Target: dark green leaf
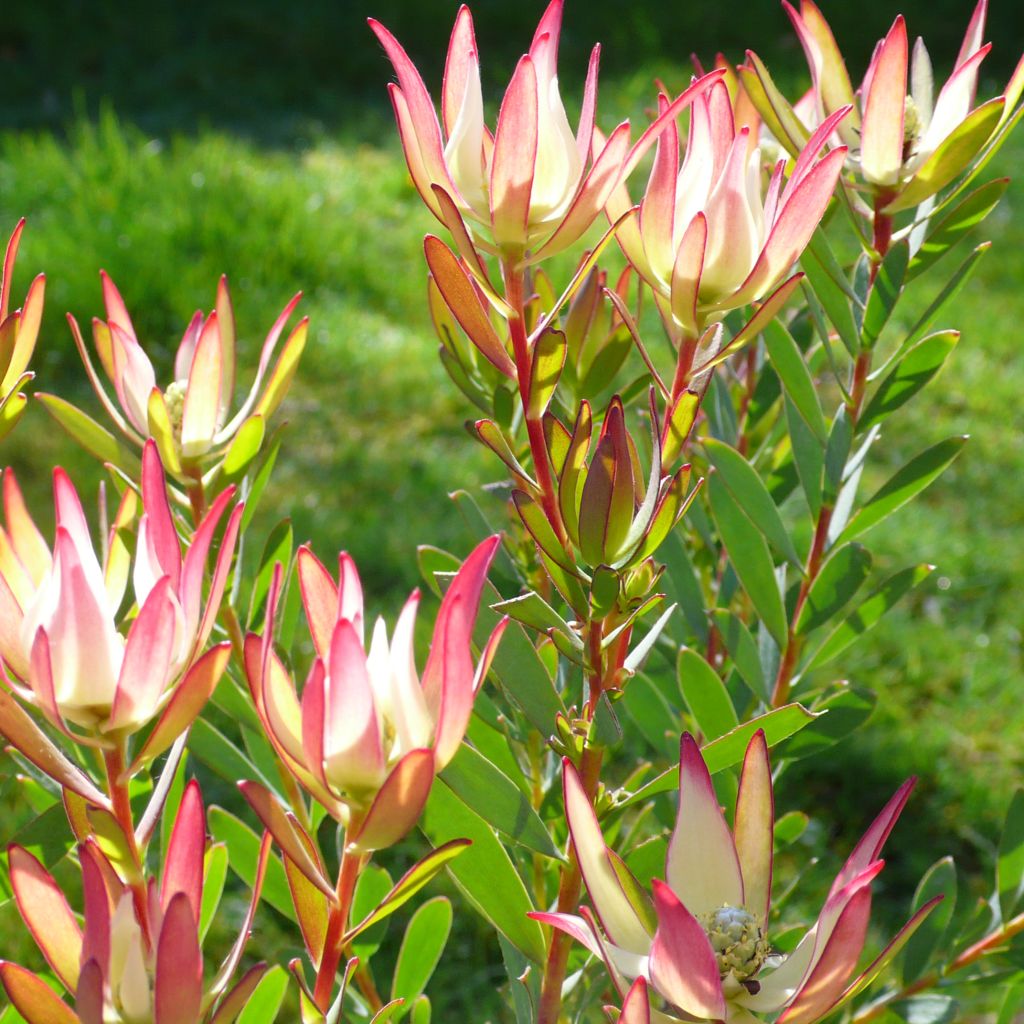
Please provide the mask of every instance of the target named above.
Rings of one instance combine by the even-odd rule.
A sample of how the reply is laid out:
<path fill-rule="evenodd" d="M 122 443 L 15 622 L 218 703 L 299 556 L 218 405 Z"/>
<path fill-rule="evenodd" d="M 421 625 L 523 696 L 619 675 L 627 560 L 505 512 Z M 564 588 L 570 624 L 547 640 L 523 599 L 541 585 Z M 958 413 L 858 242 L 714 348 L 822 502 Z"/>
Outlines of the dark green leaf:
<path fill-rule="evenodd" d="M 662 581 L 667 597 L 681 608 L 688 627 L 699 642 L 706 642 L 708 630 L 707 615 L 700 583 L 680 531 L 674 529 L 659 548 L 659 558 L 666 564 L 666 573 Z M 699 503 L 695 503 L 692 508 L 698 507 Z"/>
<path fill-rule="evenodd" d="M 806 829 L 810 820 L 807 814 L 797 811 L 789 811 L 776 820 L 774 827 L 774 837 L 777 845 L 782 846 L 795 842 L 803 833 Z"/>
<path fill-rule="evenodd" d="M 249 599 L 246 622 L 247 628 L 252 628 L 260 623 L 265 599 L 269 590 L 276 565 L 280 564 L 287 575 L 290 569 L 293 546 L 293 531 L 291 521 L 287 518 L 276 525 L 268 536 L 258 561 L 256 573 Z"/>
<path fill-rule="evenodd" d="M 767 703 L 770 698 L 770 688 L 764 672 L 757 644 L 740 618 L 725 610 L 717 610 L 714 614 L 714 620 L 736 670 L 755 698 Z"/>
<path fill-rule="evenodd" d="M 732 495 L 752 522 L 763 534 L 781 556 L 787 559 L 798 568 L 802 566 L 791 539 L 782 521 L 777 508 L 758 473 L 737 450 L 721 442 L 708 437 L 703 443 L 705 451 Z"/>
<path fill-rule="evenodd" d="M 820 511 L 822 500 L 824 464 L 824 448 L 807 425 L 793 403 L 787 395 L 784 402 L 793 456 L 801 486 L 805 494 L 811 514 L 815 519 Z"/>
<path fill-rule="evenodd" d="M 833 420 L 824 456 L 822 497 L 824 502 L 830 506 L 835 504 L 843 478 L 851 448 L 853 432 L 845 405 L 841 405 Z"/>
<path fill-rule="evenodd" d="M 413 1002 L 425 989 L 442 955 L 452 925 L 452 910 L 450 901 L 441 895 L 427 901 L 415 911 L 406 928 L 394 970 L 390 999 L 403 999 L 405 1008 L 411 1010 Z"/>
<path fill-rule="evenodd" d="M 957 331 L 943 331 L 928 336 L 908 351 L 886 377 L 872 396 L 857 424 L 857 432 L 863 432 L 889 415 L 908 401 L 921 390 L 935 377 L 958 342 L 961 334 Z"/>
<path fill-rule="evenodd" d="M 788 624 L 771 556 L 764 539 L 732 497 L 724 484 L 714 477 L 708 487 L 712 512 L 731 563 L 759 615 L 780 645 L 784 644 L 788 630 Z"/>
<path fill-rule="evenodd" d="M 929 328 L 937 316 L 965 285 L 976 268 L 979 261 L 991 248 L 991 242 L 984 242 L 977 246 L 967 257 L 941 289 L 936 297 L 921 316 L 904 341 L 904 347 L 909 347 L 925 336 Z"/>
<path fill-rule="evenodd" d="M 739 724 L 735 709 L 721 679 L 701 655 L 689 648 L 681 648 L 677 663 L 677 677 L 681 694 L 700 731 L 706 739 L 714 739 L 728 732 Z"/>
<path fill-rule="evenodd" d="M 491 607 L 500 615 L 508 615 L 515 620 L 545 634 L 549 629 L 557 629 L 575 643 L 582 644 L 578 636 L 558 613 L 538 594 L 532 591 L 506 601 L 499 602 Z"/>
<path fill-rule="evenodd" d="M 933 570 L 933 566 L 923 564 L 905 569 L 893 575 L 879 587 L 842 623 L 831 633 L 810 659 L 807 667 L 808 671 L 821 666 L 839 654 L 875 625 L 883 615 L 897 603 L 905 594 L 919 585 Z"/>
<path fill-rule="evenodd" d="M 782 381 L 785 390 L 807 425 L 822 446 L 827 442 L 827 430 L 813 381 L 808 370 L 804 356 L 792 336 L 779 321 L 773 321 L 765 330 L 762 336 L 774 369 Z"/>
<path fill-rule="evenodd" d="M 866 722 L 874 710 L 878 698 L 871 690 L 849 687 L 844 684 L 834 693 L 814 705 L 813 710 L 819 716 L 797 735 L 785 743 L 779 752 L 783 757 L 792 758 L 811 756 L 828 749 Z"/>
<path fill-rule="evenodd" d="M 833 550 L 811 587 L 806 601 L 794 626 L 798 633 L 806 634 L 825 625 L 845 608 L 866 580 L 871 568 L 872 561 L 870 553 L 859 544 L 847 544 Z"/>
<path fill-rule="evenodd" d="M 801 266 L 813 291 L 835 328 L 848 352 L 855 357 L 859 348 L 859 331 L 852 312 L 850 289 L 840 266 L 830 248 L 823 230 L 819 229 L 801 258 Z"/>
<path fill-rule="evenodd" d="M 1024 790 L 1018 789 L 1011 800 L 1000 839 L 996 874 L 1000 909 L 1004 923 L 1012 918 L 1024 895 Z"/>
<path fill-rule="evenodd" d="M 463 803 L 511 840 L 548 857 L 561 858 L 551 840 L 547 829 L 519 787 L 480 752 L 464 743 L 439 777 Z"/>
<path fill-rule="evenodd" d="M 434 786 L 420 827 L 435 845 L 463 837 L 472 840 L 472 846 L 448 866 L 448 870 L 471 904 L 512 943 L 537 964 L 544 963 L 546 945 L 540 925 L 525 916 L 535 909 L 525 886 L 509 856 L 486 823 L 460 801 L 444 786 Z"/>
<path fill-rule="evenodd" d="M 859 536 L 882 521 L 909 501 L 938 477 L 959 454 L 967 440 L 964 435 L 947 439 L 918 454 L 899 470 L 874 494 L 852 519 L 837 540 L 837 544 L 847 541 Z"/>
<path fill-rule="evenodd" d="M 947 856 L 938 861 L 929 868 L 918 885 L 912 904 L 912 915 L 937 895 L 943 895 L 944 899 L 925 919 L 908 941 L 904 949 L 902 960 L 902 979 L 904 986 L 910 984 L 923 974 L 947 930 L 955 908 L 957 891 L 957 873 L 952 857 Z"/>
<path fill-rule="evenodd" d="M 678 714 L 654 679 L 644 673 L 640 673 L 628 682 L 623 699 L 614 704 L 615 710 L 619 711 L 624 708 L 627 715 L 635 724 L 650 746 L 661 755 L 670 758 L 677 752 L 679 725 Z"/>
<path fill-rule="evenodd" d="M 244 779 L 257 780 L 276 791 L 276 787 L 256 767 L 241 751 L 205 718 L 198 718 L 193 725 L 189 737 L 189 749 L 192 756 L 201 762 L 232 785 Z"/>

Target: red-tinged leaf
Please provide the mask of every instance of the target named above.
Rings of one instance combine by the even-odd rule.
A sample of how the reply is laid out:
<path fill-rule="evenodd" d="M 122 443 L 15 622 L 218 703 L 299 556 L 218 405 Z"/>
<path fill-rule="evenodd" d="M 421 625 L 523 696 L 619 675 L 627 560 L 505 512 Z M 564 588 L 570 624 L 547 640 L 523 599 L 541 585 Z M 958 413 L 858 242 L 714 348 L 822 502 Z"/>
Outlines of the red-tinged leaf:
<path fill-rule="evenodd" d="M 935 149 L 895 200 L 885 207 L 884 213 L 891 214 L 912 208 L 947 185 L 966 169 L 992 136 L 996 129 L 1004 110 L 1004 99 L 997 97 L 981 105 L 965 117 Z"/>
<path fill-rule="evenodd" d="M 304 317 L 290 334 L 271 373 L 265 388 L 255 407 L 255 413 L 267 419 L 274 413 L 285 397 L 296 372 L 308 337 L 309 317 Z M 221 432 L 221 437 L 228 436 L 228 430 Z"/>
<path fill-rule="evenodd" d="M 459 255 L 491 302 L 499 311 L 508 310 L 507 304 L 496 293 L 490 281 L 488 272 L 478 250 L 479 242 L 475 242 L 471 236 L 459 209 L 449 193 L 439 185 L 433 184 L 432 190 L 439 206 L 441 219 L 452 235 Z"/>
<path fill-rule="evenodd" d="M 445 302 L 471 341 L 486 359 L 507 377 L 515 379 L 515 365 L 496 332 L 466 272 L 450 249 L 437 236 L 427 235 L 424 240 L 424 249 L 428 266 L 435 282 Z"/>
<path fill-rule="evenodd" d="M 618 1019 L 618 1024 L 651 1024 L 649 1000 L 647 992 L 647 983 L 641 975 L 632 985 L 623 1004 L 621 1013 Z"/>
<path fill-rule="evenodd" d="M 774 797 L 766 738 L 763 730 L 757 730 L 748 747 L 741 771 L 734 821 L 735 846 L 741 867 L 744 890 L 744 905 L 760 917 L 762 932 L 767 929 L 773 869 L 774 819 Z"/>
<path fill-rule="evenodd" d="M 579 506 L 581 494 L 580 485 L 587 455 L 589 450 L 592 432 L 592 417 L 589 403 L 582 401 L 580 405 L 568 448 L 560 475 L 558 489 L 559 506 L 563 524 L 574 544 L 579 545 Z"/>
<path fill-rule="evenodd" d="M 476 421 L 474 428 L 482 443 L 498 456 L 512 475 L 517 477 L 525 484 L 534 487 L 538 486 L 516 457 L 499 427 L 491 420 L 484 419 Z"/>
<path fill-rule="evenodd" d="M 519 61 L 502 101 L 498 118 L 491 164 L 489 201 L 491 207 L 493 238 L 498 247 L 508 247 L 516 251 L 524 250 L 527 243 L 530 203 L 537 157 L 538 137 L 538 95 L 536 71 L 531 57 L 525 54 Z"/>
<path fill-rule="evenodd" d="M 861 168 L 865 179 L 873 184 L 891 185 L 896 183 L 903 160 L 905 106 L 907 90 L 908 47 L 905 20 L 899 15 L 875 55 L 869 70 L 870 82 L 863 100 L 864 112 L 861 133 Z"/>
<path fill-rule="evenodd" d="M 164 915 L 157 947 L 154 992 L 155 1024 L 194 1024 L 199 1018 L 202 999 L 203 964 L 197 933 L 197 925 L 186 893 L 178 893 L 171 900 Z"/>
<path fill-rule="evenodd" d="M 300 834 L 299 827 L 291 820 L 272 793 L 259 783 L 252 781 L 241 781 L 238 785 L 244 797 L 283 851 L 312 883 L 332 901 L 335 897 L 334 888 L 308 853 L 308 844 Z"/>
<path fill-rule="evenodd" d="M 306 877 L 285 854 L 284 866 L 290 892 L 305 946 L 312 964 L 318 968 L 323 951 L 327 928 L 329 912 L 328 902 L 324 896 Z"/>
<path fill-rule="evenodd" d="M 210 649 L 196 662 L 176 688 L 172 696 L 133 762 L 128 774 L 132 775 L 171 746 L 177 737 L 190 727 L 216 689 L 231 656 L 231 644 L 226 642 Z"/>
<path fill-rule="evenodd" d="M 325 658 L 329 650 L 331 636 L 338 618 L 338 586 L 326 568 L 319 560 L 308 545 L 302 545 L 297 552 L 297 569 L 302 601 L 316 652 L 320 658 Z"/>
<path fill-rule="evenodd" d="M 752 51 L 747 50 L 747 63 L 737 69 L 745 93 L 751 100 L 770 132 L 793 157 L 797 157 L 808 139 L 808 132 L 789 103 L 775 84 L 762 60 Z"/>
<path fill-rule="evenodd" d="M 652 982 L 660 993 L 685 1012 L 707 1019 L 725 1019 L 726 1006 L 714 952 L 702 927 L 667 884 L 655 879 L 653 891 L 659 924 L 650 952 L 650 971 Z"/>
<path fill-rule="evenodd" d="M 8 851 L 11 887 L 21 916 L 47 961 L 68 991 L 74 991 L 77 985 L 82 947 L 82 931 L 66 899 L 52 877 L 32 854 L 13 844 Z"/>
<path fill-rule="evenodd" d="M 0 321 L 7 319 L 10 306 L 10 297 L 15 263 L 20 241 L 26 222 L 23 216 L 16 225 L 7 244 L 0 277 Z"/>
<path fill-rule="evenodd" d="M 111 807 L 108 798 L 75 766 L 64 756 L 6 690 L 0 688 L 0 733 L 22 754 L 48 776 L 92 803 L 105 808 Z"/>
<path fill-rule="evenodd" d="M 697 311 L 698 297 L 708 237 L 707 218 L 703 212 L 698 212 L 685 230 L 675 255 L 671 285 L 671 304 L 673 315 L 679 324 L 691 335 L 698 335 Z"/>
<path fill-rule="evenodd" d="M 451 861 L 472 844 L 467 839 L 456 839 L 439 846 L 424 857 L 405 873 L 392 888 L 373 911 L 346 933 L 343 940 L 346 945 L 375 924 L 398 909 L 433 878 Z"/>
<path fill-rule="evenodd" d="M 235 318 L 226 275 L 222 275 L 218 283 L 215 306 L 218 320 L 220 347 L 220 391 L 218 401 L 218 422 L 223 422 L 230 404 L 235 384 L 235 357 L 236 339 Z"/>
<path fill-rule="evenodd" d="M 424 160 L 412 115 L 405 97 L 399 86 L 393 83 L 388 83 L 388 93 L 395 116 L 400 141 L 413 184 L 423 201 L 433 215 L 443 222 L 442 213 L 432 189 L 434 182 Z M 450 185 L 446 168 L 446 184 Z"/>
<path fill-rule="evenodd" d="M 159 388 L 153 387 L 147 405 L 147 425 L 151 439 L 156 445 L 162 462 L 169 472 L 178 476 L 182 472 L 175 429 L 171 422 L 165 398 Z"/>
<path fill-rule="evenodd" d="M 567 352 L 566 338 L 562 331 L 546 328 L 535 341 L 533 350 L 530 377 L 528 408 L 531 418 L 539 419 L 546 412 L 555 391 L 565 363 Z"/>
<path fill-rule="evenodd" d="M 435 772 L 435 756 L 433 750 L 417 749 L 409 752 L 396 764 L 379 790 L 362 825 L 349 842 L 353 849 L 366 852 L 387 848 L 402 839 L 417 823 L 430 792 Z"/>
<path fill-rule="evenodd" d="M 224 997 L 210 1021 L 210 1024 L 234 1024 L 239 1015 L 245 1007 L 260 981 L 270 968 L 266 963 L 259 963 L 248 970 L 239 981 Z"/>
<path fill-rule="evenodd" d="M 240 502 L 233 508 L 226 524 L 214 567 L 206 603 L 196 636 L 194 650 L 198 650 L 205 646 L 221 608 L 221 604 L 228 578 L 245 509 L 244 503 Z M 232 498 L 235 490 L 230 488 L 222 493 Z"/>
<path fill-rule="evenodd" d="M 145 444 L 143 453 L 141 489 L 143 509 L 146 518 L 148 547 L 160 570 L 155 575 L 169 575 L 171 588 L 176 592 L 180 582 L 181 560 L 181 547 L 175 527 L 167 494 L 166 478 L 156 444 L 151 438 Z"/>
<path fill-rule="evenodd" d="M 45 276 L 41 274 L 32 281 L 17 323 L 15 339 L 9 362 L 2 376 L 4 390 L 9 387 L 24 373 L 28 366 L 35 346 L 42 317 L 45 287 Z"/>
<path fill-rule="evenodd" d="M 76 1019 L 81 1024 L 104 1024 L 104 981 L 102 969 L 96 960 L 88 960 L 82 967 L 78 986 L 75 996 L 75 1009 L 78 1015 Z"/>
<path fill-rule="evenodd" d="M 187 459 L 202 456 L 209 450 L 217 430 L 222 374 L 220 333 L 218 316 L 215 311 L 206 320 L 193 354 L 183 408 L 181 434 L 181 448 L 183 457 Z"/>
<path fill-rule="evenodd" d="M 161 906 L 165 914 L 174 896 L 182 892 L 187 898 L 194 920 L 198 922 L 201 908 L 203 883 L 203 867 L 206 845 L 206 822 L 201 792 L 198 782 L 193 779 L 186 788 L 179 806 L 168 845 L 161 885 Z"/>
<path fill-rule="evenodd" d="M 79 1016 L 67 1006 L 45 982 L 29 971 L 15 964 L 0 960 L 0 980 L 13 1007 L 30 1024 L 84 1024 Z"/>
<path fill-rule="evenodd" d="M 677 472 L 659 502 L 642 543 L 631 559 L 636 563 L 654 554 L 681 519 L 694 500 L 703 483 L 703 478 L 697 481 L 692 490 L 687 493 L 690 477 L 690 468 L 687 464 Z"/>

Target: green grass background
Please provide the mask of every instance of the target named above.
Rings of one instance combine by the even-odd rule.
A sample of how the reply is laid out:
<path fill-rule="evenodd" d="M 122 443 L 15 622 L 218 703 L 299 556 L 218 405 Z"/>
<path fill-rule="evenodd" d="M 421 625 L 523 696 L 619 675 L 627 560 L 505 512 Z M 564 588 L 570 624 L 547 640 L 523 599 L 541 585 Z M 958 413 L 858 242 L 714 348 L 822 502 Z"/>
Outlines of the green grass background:
<path fill-rule="evenodd" d="M 34 365 L 37 389 L 57 392 L 94 409 L 62 316 L 70 309 L 83 323 L 102 312 L 98 270 L 105 267 L 120 287 L 146 345 L 165 369 L 192 310 L 211 306 L 218 274 L 230 274 L 244 366 L 252 366 L 263 333 L 294 290 L 304 289 L 302 310 L 312 318 L 311 342 L 282 416 L 292 423 L 267 502 L 328 560 L 341 547 L 354 552 L 375 604 L 392 609 L 416 581 L 414 546 L 421 541 L 464 551 L 471 538 L 445 494 L 498 475 L 461 427 L 471 412 L 441 371 L 425 309 L 421 237 L 435 226 L 412 192 L 382 93 L 391 71 L 365 27 L 361 3 L 296 3 L 279 12 L 265 4 L 157 5 L 144 22 L 125 5 L 64 3 L 37 8 L 15 3 L 0 15 L 0 229 L 28 216 L 15 284 L 16 297 L 40 269 L 48 275 L 46 319 Z M 798 776 L 807 794 L 787 786 L 789 806 L 837 807 L 855 831 L 907 773 L 923 777 L 914 826 L 902 831 L 916 868 L 953 849 L 974 873 L 987 869 L 1002 810 L 1020 776 L 1024 727 L 1021 642 L 1024 559 L 1024 434 L 1022 428 L 1024 289 L 1024 189 L 1017 183 L 982 231 L 996 244 L 942 326 L 961 327 L 963 340 L 938 384 L 887 424 L 888 452 L 902 459 L 953 432 L 973 435 L 965 454 L 927 494 L 874 533 L 870 544 L 892 565 L 931 559 L 939 568 L 922 594 L 893 613 L 841 666 L 844 676 L 877 689 L 881 704 L 874 723 Z M 782 78 L 797 82 L 803 72 L 783 14 L 772 4 L 708 5 L 670 12 L 643 3 L 621 8 L 603 1 L 568 6 L 562 85 L 569 96 L 579 89 L 587 45 L 596 37 L 606 42 L 600 121 L 606 128 L 625 115 L 641 118 L 653 76 L 684 84 L 691 50 L 740 56 L 745 43 L 769 55 Z M 0 454 L 26 482 L 36 508 L 47 508 L 48 466 L 68 462 L 83 483 L 99 478 L 35 405 Z M 454 4 L 381 2 L 372 11 L 395 28 L 436 85 Z M 488 1 L 475 8 L 485 65 L 495 89 L 528 39 L 537 7 Z M 895 10 L 825 5 L 858 68 Z M 939 68 L 947 66 L 968 11 L 949 4 L 915 4 L 910 30 L 924 29 Z M 1010 3 L 1002 3 L 989 34 L 998 44 L 983 90 L 994 94 L 1013 60 Z M 1011 175 L 1024 159 L 1024 137 L 1008 144 L 992 170 Z M 470 930 L 452 940 L 471 959 L 475 940 Z M 868 488 L 896 467 L 875 464 Z"/>

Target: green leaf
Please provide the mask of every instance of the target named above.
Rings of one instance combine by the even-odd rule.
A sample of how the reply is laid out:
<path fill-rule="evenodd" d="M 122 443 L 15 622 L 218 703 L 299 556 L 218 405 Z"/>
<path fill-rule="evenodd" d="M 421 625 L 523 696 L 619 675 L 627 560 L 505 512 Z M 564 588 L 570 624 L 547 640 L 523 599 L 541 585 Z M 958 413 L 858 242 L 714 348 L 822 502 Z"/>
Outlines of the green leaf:
<path fill-rule="evenodd" d="M 562 859 L 553 844 L 547 829 L 520 788 L 503 772 L 488 760 L 482 753 L 464 743 L 438 778 L 468 807 L 512 841 L 547 857 Z"/>
<path fill-rule="evenodd" d="M 546 955 L 546 945 L 540 925 L 525 915 L 534 909 L 528 892 L 512 861 L 486 822 L 467 807 L 447 787 L 435 786 L 431 792 L 420 827 L 435 846 L 461 836 L 470 839 L 473 845 L 447 867 L 455 882 L 475 909 L 513 944 L 538 965 L 543 963 Z"/>
<path fill-rule="evenodd" d="M 869 630 L 907 593 L 918 586 L 933 571 L 934 566 L 922 564 L 904 569 L 890 577 L 874 591 L 856 610 L 829 635 L 809 660 L 806 671 L 819 667 L 837 656 Z"/>
<path fill-rule="evenodd" d="M 950 996 L 938 994 L 921 994 L 891 1004 L 891 1009 L 909 1024 L 950 1024 L 957 1019 L 959 1006 L 956 1000 Z"/>
<path fill-rule="evenodd" d="M 845 405 L 841 405 L 833 420 L 824 456 L 822 498 L 827 505 L 834 506 L 840 490 L 852 443 L 853 433 Z"/>
<path fill-rule="evenodd" d="M 435 849 L 422 858 L 400 878 L 388 892 L 375 898 L 376 906 L 347 933 L 348 938 L 361 934 L 396 911 L 446 867 L 451 870 L 451 862 L 465 853 L 471 844 L 471 839 L 459 837 L 451 839 L 437 845 Z"/>
<path fill-rule="evenodd" d="M 226 845 L 217 843 L 210 846 L 204 858 L 204 876 L 200 914 L 199 929 L 200 941 L 204 940 L 219 906 L 226 878 L 228 866 L 228 850 Z"/>
<path fill-rule="evenodd" d="M 714 465 L 726 486 L 753 524 L 758 528 L 779 554 L 798 568 L 802 568 L 802 564 L 779 514 L 778 510 L 758 473 L 740 453 L 730 446 L 711 438 L 706 438 L 702 443 L 710 462 Z"/>
<path fill-rule="evenodd" d="M 902 406 L 927 385 L 937 374 L 959 341 L 961 332 L 950 330 L 931 334 L 909 349 L 874 392 L 857 424 L 857 433 L 863 432 L 882 420 Z"/>
<path fill-rule="evenodd" d="M 228 861 L 232 870 L 250 889 L 254 882 L 260 846 L 260 837 L 242 821 L 220 807 L 213 806 L 208 809 L 208 828 L 215 841 L 226 844 L 228 852 Z M 277 856 L 269 856 L 261 896 L 272 907 L 287 918 L 294 921 L 295 915 L 284 869 Z"/>
<path fill-rule="evenodd" d="M 859 332 L 851 307 L 852 293 L 841 267 L 829 246 L 824 230 L 819 227 L 801 258 L 801 266 L 812 289 L 836 330 L 848 352 L 855 357 L 859 349 Z"/>
<path fill-rule="evenodd" d="M 909 261 L 909 245 L 907 241 L 901 241 L 891 247 L 879 267 L 868 296 L 862 327 L 862 339 L 865 347 L 872 348 L 877 341 L 900 296 Z"/>
<path fill-rule="evenodd" d="M 675 610 L 676 605 L 670 605 L 651 626 L 645 635 L 629 652 L 623 662 L 623 668 L 628 672 L 637 672 L 657 641 Z M 649 599 L 639 610 L 641 614 L 648 608 L 653 606 L 653 599 Z"/>
<path fill-rule="evenodd" d="M 1002 198 L 1010 182 L 1010 178 L 999 178 L 980 186 L 966 196 L 928 232 L 920 248 L 910 262 L 906 279 L 908 283 L 935 264 L 954 246 L 989 215 Z"/>
<path fill-rule="evenodd" d="M 546 410 L 556 389 L 566 358 L 567 347 L 564 332 L 552 329 L 545 329 L 534 344 L 532 359 L 528 405 L 530 418 L 539 419 Z"/>
<path fill-rule="evenodd" d="M 424 990 L 439 962 L 450 932 L 453 914 L 450 901 L 441 895 L 428 901 L 418 908 L 407 925 L 394 970 L 390 999 L 404 999 L 406 1009 L 411 1009 L 414 1001 Z"/>
<path fill-rule="evenodd" d="M 389 873 L 379 865 L 369 864 L 360 873 L 354 892 L 350 921 L 363 922 L 370 918 L 384 901 L 394 885 L 393 881 Z M 387 933 L 389 924 L 388 914 L 377 916 L 358 933 L 352 944 L 352 953 L 365 963 L 378 951 Z"/>
<path fill-rule="evenodd" d="M 788 758 L 813 756 L 828 749 L 866 722 L 874 710 L 877 700 L 876 694 L 865 688 L 855 688 L 842 684 L 838 690 L 813 706 L 813 710 L 818 717 L 797 735 L 787 741 L 780 752 L 781 756 Z"/>
<path fill-rule="evenodd" d="M 903 506 L 938 477 L 960 453 L 967 439 L 966 435 L 947 439 L 918 454 L 899 470 L 875 493 L 851 520 L 837 540 L 837 545 L 863 534 Z"/>
<path fill-rule="evenodd" d="M 265 542 L 257 564 L 257 570 L 250 594 L 246 620 L 247 628 L 251 629 L 259 624 L 263 611 L 264 603 L 272 581 L 276 564 L 280 563 L 287 577 L 290 569 L 293 547 L 293 531 L 290 519 L 284 519 L 272 529 Z"/>
<path fill-rule="evenodd" d="M 289 975 L 281 966 L 274 966 L 261 978 L 237 1019 L 237 1024 L 271 1024 L 276 1018 L 288 987 Z"/>
<path fill-rule="evenodd" d="M 795 842 L 805 831 L 810 820 L 807 814 L 797 811 L 790 811 L 783 815 L 774 822 L 774 838 L 777 845 L 782 846 Z"/>
<path fill-rule="evenodd" d="M 1012 918 L 1024 895 L 1024 790 L 1018 789 L 1012 797 L 1000 839 L 996 871 L 999 905 L 1003 922 L 1007 922 Z"/>
<path fill-rule="evenodd" d="M 936 297 L 921 316 L 904 341 L 904 347 L 908 348 L 925 336 L 928 329 L 938 315 L 955 297 L 967 282 L 977 267 L 978 262 L 991 248 L 991 242 L 984 242 L 975 247 L 972 251 L 940 290 Z"/>
<path fill-rule="evenodd" d="M 710 773 L 715 774 L 738 764 L 742 761 L 751 738 L 758 729 L 764 729 L 767 745 L 771 747 L 796 734 L 817 720 L 817 715 L 798 704 L 789 704 L 749 721 L 705 745 L 701 752 Z M 679 772 L 676 765 L 617 802 L 617 807 L 627 807 L 647 799 L 651 796 L 677 789 Z"/>
<path fill-rule="evenodd" d="M 715 739 L 728 732 L 739 724 L 735 709 L 722 680 L 701 655 L 685 647 L 680 650 L 677 665 L 677 678 L 681 694 L 701 733 L 708 739 Z"/>
<path fill-rule="evenodd" d="M 274 786 L 241 751 L 205 718 L 199 717 L 194 723 L 189 734 L 189 748 L 190 754 L 232 785 L 243 779 L 255 779 L 276 791 Z"/>
<path fill-rule="evenodd" d="M 35 396 L 47 411 L 74 440 L 102 462 L 110 462 L 137 480 L 140 465 L 138 457 L 102 426 L 72 404 L 54 395 L 40 393 Z"/>
<path fill-rule="evenodd" d="M 756 642 L 743 622 L 739 617 L 725 610 L 715 610 L 714 620 L 720 634 L 736 670 L 743 681 L 758 700 L 765 702 L 770 701 L 770 688 L 764 672 Z"/>
<path fill-rule="evenodd" d="M 803 354 L 793 337 L 778 320 L 768 325 L 762 335 L 773 367 L 781 380 L 786 392 L 809 428 L 822 446 L 827 442 L 827 430 L 813 381 L 811 377 Z"/>
<path fill-rule="evenodd" d="M 860 545 L 848 544 L 835 548 L 824 564 L 809 591 L 807 599 L 794 626 L 797 633 L 806 634 L 825 625 L 842 611 L 853 598 L 867 578 L 871 568 L 872 560 L 870 553 Z"/>
<path fill-rule="evenodd" d="M 617 711 L 623 709 L 639 730 L 647 742 L 658 754 L 669 758 L 678 753 L 678 717 L 676 711 L 656 681 L 644 673 L 640 673 L 630 681 L 624 692 L 623 698 L 614 705 Z M 604 708 L 604 701 L 598 707 Z"/>
<path fill-rule="evenodd" d="M 252 415 L 243 422 L 233 439 L 222 463 L 221 470 L 227 482 L 235 482 L 244 474 L 259 451 L 266 433 L 264 417 L 257 415 Z"/>
<path fill-rule="evenodd" d="M 783 398 L 793 457 L 797 472 L 811 514 L 815 519 L 819 515 L 822 501 L 824 462 L 824 448 L 807 425 L 788 395 Z"/>
<path fill-rule="evenodd" d="M 1005 986 L 1005 994 L 996 1019 L 996 1024 L 1012 1024 L 1019 1020 L 1018 1012 L 1024 1000 L 1024 975 L 1019 974 Z"/>
<path fill-rule="evenodd" d="M 539 998 L 538 972 L 531 968 L 529 961 L 510 943 L 499 933 L 498 938 L 507 977 L 515 1024 L 533 1024 L 535 1017 L 534 1007 Z"/>
<path fill-rule="evenodd" d="M 730 561 L 758 614 L 780 646 L 785 643 L 788 630 L 788 623 L 771 557 L 765 540 L 733 499 L 725 486 L 717 478 L 712 478 L 709 487 L 711 509 Z"/>
<path fill-rule="evenodd" d="M 240 525 L 240 533 L 244 536 L 247 531 L 258 508 L 262 497 L 273 471 L 281 447 L 280 428 L 275 432 L 276 438 L 267 452 L 257 473 L 248 487 L 243 486 L 243 497 L 245 501 L 245 506 Z"/>
<path fill-rule="evenodd" d="M 582 642 L 578 635 L 558 613 L 538 594 L 533 591 L 493 605 L 492 609 L 501 615 L 507 615 L 519 622 L 543 633 L 556 628 L 576 644 L 581 646 Z"/>
<path fill-rule="evenodd" d="M 672 531 L 659 549 L 659 557 L 666 566 L 666 573 L 662 581 L 667 597 L 681 608 L 687 625 L 698 642 L 706 643 L 708 633 L 708 623 L 701 585 L 680 532 Z"/>
<path fill-rule="evenodd" d="M 947 930 L 955 908 L 957 892 L 957 875 L 953 858 L 948 856 L 939 860 L 929 868 L 917 886 L 912 905 L 912 914 L 938 895 L 943 895 L 944 899 L 925 919 L 904 947 L 902 959 L 902 982 L 905 987 L 923 974 Z"/>

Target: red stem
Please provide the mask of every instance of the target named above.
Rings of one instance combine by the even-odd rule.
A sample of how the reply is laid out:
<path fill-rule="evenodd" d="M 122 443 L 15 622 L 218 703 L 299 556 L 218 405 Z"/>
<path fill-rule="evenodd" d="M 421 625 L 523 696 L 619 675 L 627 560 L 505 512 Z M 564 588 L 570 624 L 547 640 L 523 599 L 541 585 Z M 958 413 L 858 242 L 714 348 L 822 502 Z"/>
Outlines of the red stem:
<path fill-rule="evenodd" d="M 317 974 L 314 991 L 314 1001 L 322 1012 L 326 1013 L 330 1006 L 337 971 L 344 949 L 343 939 L 350 911 L 356 883 L 367 858 L 360 854 L 353 854 L 347 850 L 343 852 L 336 889 L 336 901 L 330 910 L 321 961 Z"/>

